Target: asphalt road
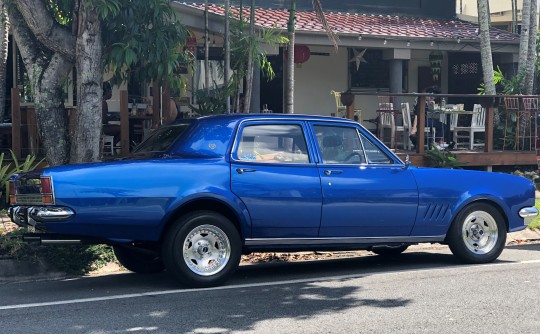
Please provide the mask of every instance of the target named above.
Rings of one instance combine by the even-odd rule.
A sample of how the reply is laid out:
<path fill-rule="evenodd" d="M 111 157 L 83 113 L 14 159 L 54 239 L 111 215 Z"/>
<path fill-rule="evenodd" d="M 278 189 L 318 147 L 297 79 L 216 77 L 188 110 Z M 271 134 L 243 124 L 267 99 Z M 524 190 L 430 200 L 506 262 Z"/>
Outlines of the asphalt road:
<path fill-rule="evenodd" d="M 68 280 L 0 284 L 0 333 L 221 333 L 540 333 L 540 243 L 508 247 L 496 263 L 484 265 L 460 265 L 446 249 L 409 251 L 398 257 L 387 259 L 377 256 L 299 263 L 264 264 L 243 266 L 227 285 L 219 288 L 191 290 L 179 286 L 165 274 L 145 276 L 128 273 Z"/>

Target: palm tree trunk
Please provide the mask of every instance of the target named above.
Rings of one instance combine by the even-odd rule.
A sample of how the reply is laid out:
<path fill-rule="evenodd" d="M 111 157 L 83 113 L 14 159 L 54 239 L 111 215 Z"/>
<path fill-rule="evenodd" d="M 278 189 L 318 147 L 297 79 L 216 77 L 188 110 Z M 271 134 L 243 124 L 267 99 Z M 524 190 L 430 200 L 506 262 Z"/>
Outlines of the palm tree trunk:
<path fill-rule="evenodd" d="M 295 81 L 294 72 L 294 57 L 295 35 L 296 0 L 291 0 L 290 14 L 288 24 L 288 32 L 289 44 L 288 46 L 287 73 L 285 85 L 285 113 L 294 113 L 294 79 Z M 339 38 L 333 31 L 328 23 L 324 14 L 320 0 L 312 0 L 313 7 L 318 19 L 322 25 L 334 47 L 334 48 L 337 53 Z"/>
<path fill-rule="evenodd" d="M 3 121 L 8 116 L 5 107 L 5 102 L 7 67 L 9 32 L 9 24 L 10 26 L 5 0 L 0 0 L 0 121 Z"/>
<path fill-rule="evenodd" d="M 296 2 L 295 0 L 291 0 L 290 14 L 289 18 L 288 27 L 288 36 L 289 40 L 288 49 L 287 67 L 286 65 L 287 73 L 285 85 L 285 93 L 286 97 L 285 102 L 285 112 L 289 114 L 294 113 L 294 57 L 295 35 L 295 20 Z"/>
<path fill-rule="evenodd" d="M 518 74 L 525 76 L 529 46 L 530 25 L 531 7 L 531 0 L 523 0 L 522 17 L 522 25 L 520 39 L 519 59 L 518 70 Z M 524 83 L 522 83 L 520 88 L 523 92 L 524 89 Z"/>
<path fill-rule="evenodd" d="M 522 20 L 528 19 L 530 23 L 529 32 L 530 30 L 529 36 L 527 62 L 525 67 L 525 71 L 526 75 L 524 81 L 525 79 L 525 94 L 533 94 L 534 88 L 534 83 L 536 75 L 536 67 L 537 55 L 536 44 L 538 24 L 537 19 L 537 10 L 538 0 L 531 0 L 530 11 L 530 16 L 527 18 L 523 16 Z"/>
<path fill-rule="evenodd" d="M 481 57 L 483 72 L 483 77 L 485 88 L 485 93 L 488 95 L 495 95 L 496 93 L 494 81 L 493 60 L 492 58 L 491 47 L 489 32 L 489 19 L 490 17 L 489 4 L 488 0 L 477 0 L 478 15 L 478 19 L 480 31 Z"/>
<path fill-rule="evenodd" d="M 205 54 L 204 58 L 205 80 L 205 88 L 208 93 L 209 91 L 209 83 L 210 79 L 209 68 L 209 30 L 208 13 L 209 15 L 208 8 L 208 0 L 205 0 L 205 7 L 204 16 L 205 20 L 204 37 L 205 41 L 204 42 Z"/>
<path fill-rule="evenodd" d="M 249 113 L 250 109 L 252 89 L 253 85 L 253 72 L 254 68 L 253 64 L 254 64 L 253 54 L 251 51 L 253 48 L 250 44 L 249 48 L 250 50 L 248 57 L 246 73 L 246 87 L 244 96 L 244 100 L 243 113 Z M 250 37 L 249 39 L 250 43 L 253 43 L 255 38 L 255 5 L 254 0 L 251 0 L 250 11 L 250 32 L 249 30 Z"/>
<path fill-rule="evenodd" d="M 225 0 L 225 11 L 224 44 L 224 86 L 229 92 L 230 63 L 230 4 L 230 0 Z M 227 93 L 226 102 L 226 113 L 229 114 L 231 109 L 230 102 L 230 97 Z"/>
<path fill-rule="evenodd" d="M 518 0 L 510 0 L 511 3 L 512 17 L 511 32 L 513 33 L 517 33 L 516 29 L 517 25 L 517 6 L 516 1 Z"/>

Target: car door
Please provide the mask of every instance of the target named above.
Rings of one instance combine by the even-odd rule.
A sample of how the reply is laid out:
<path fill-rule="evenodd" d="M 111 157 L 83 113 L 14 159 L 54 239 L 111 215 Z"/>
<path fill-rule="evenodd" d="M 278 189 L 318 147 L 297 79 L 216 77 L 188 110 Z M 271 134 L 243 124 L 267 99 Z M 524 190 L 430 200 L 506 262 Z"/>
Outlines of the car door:
<path fill-rule="evenodd" d="M 252 238 L 292 238 L 317 237 L 320 223 L 322 197 L 320 179 L 316 165 L 311 157 L 314 148 L 309 149 L 305 135 L 305 124 L 300 121 L 291 122 L 283 121 L 254 121 L 244 123 L 240 126 L 231 155 L 231 189 L 243 201 L 251 217 L 252 229 Z"/>
<path fill-rule="evenodd" d="M 318 142 L 320 163 L 318 167 L 322 187 L 323 199 L 320 237 L 380 237 L 407 236 L 411 233 L 416 217 L 418 206 L 418 190 L 413 174 L 379 142 L 361 128 L 351 124 L 338 126 L 328 123 L 313 123 L 313 130 Z"/>

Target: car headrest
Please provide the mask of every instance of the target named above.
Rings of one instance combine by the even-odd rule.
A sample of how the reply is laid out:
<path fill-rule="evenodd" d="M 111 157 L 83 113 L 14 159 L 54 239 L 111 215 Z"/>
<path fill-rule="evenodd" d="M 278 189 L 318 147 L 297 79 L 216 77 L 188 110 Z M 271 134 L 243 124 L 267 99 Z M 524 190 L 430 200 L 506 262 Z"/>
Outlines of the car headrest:
<path fill-rule="evenodd" d="M 333 136 L 328 136 L 323 138 L 323 147 L 327 148 L 332 147 L 337 147 L 342 145 L 342 140 L 340 136 L 335 135 Z"/>

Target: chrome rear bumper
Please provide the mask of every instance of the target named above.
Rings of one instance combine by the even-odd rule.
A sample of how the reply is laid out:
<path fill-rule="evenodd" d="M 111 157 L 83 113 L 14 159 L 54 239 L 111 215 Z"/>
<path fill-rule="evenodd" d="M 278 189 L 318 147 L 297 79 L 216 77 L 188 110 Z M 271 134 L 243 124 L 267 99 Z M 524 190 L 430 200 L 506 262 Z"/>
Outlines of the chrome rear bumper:
<path fill-rule="evenodd" d="M 65 207 L 48 207 L 38 206 L 32 207 L 16 206 L 8 208 L 8 213 L 12 221 L 16 224 L 23 227 L 30 225 L 30 226 L 34 226 L 39 223 L 44 222 L 55 222 L 67 220 L 75 215 L 75 213 L 72 209 Z"/>

